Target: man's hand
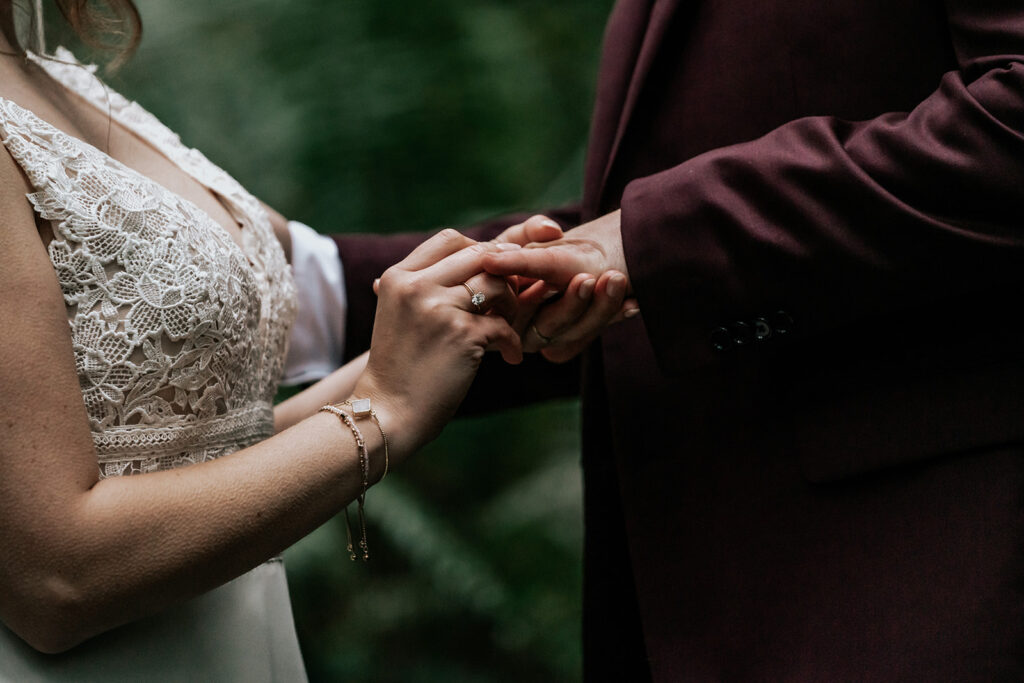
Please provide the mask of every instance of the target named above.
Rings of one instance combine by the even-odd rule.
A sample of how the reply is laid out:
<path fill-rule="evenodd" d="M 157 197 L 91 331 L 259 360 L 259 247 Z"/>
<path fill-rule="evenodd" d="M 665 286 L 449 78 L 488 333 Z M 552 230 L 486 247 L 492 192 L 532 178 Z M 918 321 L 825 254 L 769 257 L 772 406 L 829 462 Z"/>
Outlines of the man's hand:
<path fill-rule="evenodd" d="M 599 274 L 612 269 L 628 276 L 623 252 L 620 229 L 620 211 L 615 211 L 576 228 L 560 239 L 538 243 L 525 244 L 523 250 L 512 250 L 488 257 L 485 261 L 485 266 L 490 273 L 498 275 L 520 275 L 544 281 L 563 290 L 577 274 L 585 272 Z"/>
<path fill-rule="evenodd" d="M 484 269 L 493 274 L 507 276 L 517 275 L 537 281 L 525 288 L 520 284 L 519 316 L 514 326 L 523 334 L 524 351 L 540 351 L 548 359 L 555 362 L 567 361 L 579 353 L 610 324 L 639 313 L 636 301 L 626 298 L 630 290 L 620 235 L 620 212 L 616 211 L 572 230 L 567 236 L 549 241 L 529 243 L 523 249 L 495 252 L 484 259 Z M 521 238 L 529 233 L 524 226 L 515 236 Z"/>

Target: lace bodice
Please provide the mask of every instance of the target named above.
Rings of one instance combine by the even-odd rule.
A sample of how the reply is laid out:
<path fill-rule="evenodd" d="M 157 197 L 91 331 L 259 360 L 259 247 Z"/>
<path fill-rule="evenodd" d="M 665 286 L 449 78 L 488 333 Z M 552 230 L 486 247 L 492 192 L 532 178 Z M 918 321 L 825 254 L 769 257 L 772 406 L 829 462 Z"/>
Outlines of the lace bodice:
<path fill-rule="evenodd" d="M 178 137 L 138 105 L 108 90 L 87 67 L 34 57 L 50 75 L 147 142 L 220 198 L 241 227 L 241 249 L 224 229 L 198 207 L 86 143 L 61 132 L 11 101 L 0 98 L 0 139 L 25 172 L 35 191 L 28 197 L 40 216 L 52 222 L 55 234 L 48 251 L 64 295 L 77 370 L 102 477 L 164 469 L 215 458 L 270 436 L 273 431 L 272 401 L 283 366 L 288 330 L 294 315 L 294 289 L 289 268 L 264 208 L 234 180 L 197 151 L 183 146 Z M 66 50 L 56 56 L 66 63 L 74 59 Z"/>

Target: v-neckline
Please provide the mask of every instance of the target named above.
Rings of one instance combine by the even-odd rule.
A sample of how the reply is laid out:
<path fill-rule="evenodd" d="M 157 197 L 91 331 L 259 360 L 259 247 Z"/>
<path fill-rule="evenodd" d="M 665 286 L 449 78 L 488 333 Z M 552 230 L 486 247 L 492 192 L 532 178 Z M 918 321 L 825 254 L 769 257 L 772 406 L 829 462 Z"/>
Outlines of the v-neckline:
<path fill-rule="evenodd" d="M 55 53 L 62 55 L 53 62 L 32 52 L 27 53 L 30 59 L 57 85 L 102 115 L 107 116 L 125 131 L 211 194 L 214 200 L 218 202 L 239 227 L 237 241 L 231 231 L 193 201 L 83 139 L 64 130 L 44 119 L 34 112 L 7 98 L 0 97 L 24 110 L 41 122 L 80 144 L 88 147 L 138 178 L 155 185 L 172 197 L 182 202 L 215 227 L 223 237 L 236 246 L 251 265 L 255 256 L 247 246 L 251 239 L 246 233 L 254 229 L 256 217 L 247 215 L 249 225 L 242 224 L 237 215 L 247 213 L 225 193 L 220 192 L 181 164 L 166 146 L 144 134 L 133 122 L 121 116 L 121 107 L 113 107 L 113 98 L 121 98 L 130 106 L 141 106 L 110 89 L 95 73 L 96 66 L 82 64 L 66 49 L 58 47 Z M 54 67 L 72 67 L 83 70 L 88 73 L 92 81 L 102 88 L 108 100 L 108 108 L 104 109 L 96 99 L 83 89 L 76 88 L 59 73 L 55 73 Z M 147 111 L 143 110 L 164 130 L 170 131 Z M 186 153 L 192 151 L 185 148 Z"/>
<path fill-rule="evenodd" d="M 78 136 L 71 134 L 40 117 L 33 111 L 22 106 L 13 100 L 0 95 L 0 101 L 7 102 L 25 112 L 39 123 L 62 135 L 76 144 L 101 156 L 119 170 L 126 173 L 136 179 L 154 185 L 168 196 L 185 205 L 198 216 L 213 227 L 231 247 L 237 250 L 247 263 L 253 265 L 253 256 L 246 247 L 245 227 L 240 230 L 241 241 L 236 241 L 228 230 L 205 211 L 191 200 L 168 188 L 162 183 L 129 166 Z M 194 177 L 172 159 L 164 155 L 170 163 L 175 164 L 182 172 Z M 195 180 L 212 192 L 215 191 L 197 178 Z M 164 153 L 157 149 L 157 153 Z"/>

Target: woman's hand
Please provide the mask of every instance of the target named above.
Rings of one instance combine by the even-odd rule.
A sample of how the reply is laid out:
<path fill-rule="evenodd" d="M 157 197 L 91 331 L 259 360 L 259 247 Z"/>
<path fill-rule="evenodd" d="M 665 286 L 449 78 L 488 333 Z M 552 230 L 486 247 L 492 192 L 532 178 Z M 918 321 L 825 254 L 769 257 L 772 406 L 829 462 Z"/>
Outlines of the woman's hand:
<path fill-rule="evenodd" d="M 356 385 L 354 396 L 370 398 L 384 425 L 402 425 L 400 430 L 388 433 L 392 456 L 401 459 L 437 435 L 461 403 L 487 350 L 498 349 L 507 362 L 518 363 L 523 358 L 520 337 L 508 322 L 516 315 L 516 293 L 504 278 L 483 273 L 482 261 L 487 254 L 518 246 L 476 242 L 448 228 L 423 243 L 404 260 L 387 270 L 380 279 L 378 305 L 367 368 Z M 478 308 L 472 303 L 469 289 L 483 294 L 486 301 Z"/>

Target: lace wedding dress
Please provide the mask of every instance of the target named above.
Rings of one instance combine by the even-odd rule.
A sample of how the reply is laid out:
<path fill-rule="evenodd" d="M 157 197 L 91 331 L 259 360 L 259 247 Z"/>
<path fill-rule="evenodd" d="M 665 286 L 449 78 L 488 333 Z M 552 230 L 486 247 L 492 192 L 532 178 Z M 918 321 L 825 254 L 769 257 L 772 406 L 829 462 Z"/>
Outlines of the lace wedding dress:
<path fill-rule="evenodd" d="M 241 226 L 242 245 L 236 244 L 226 230 L 198 207 L 84 142 L 58 130 L 9 100 L 0 98 L 0 139 L 26 174 L 35 191 L 27 197 L 41 217 L 51 222 L 55 236 L 47 249 L 65 298 L 78 377 L 88 414 L 101 477 L 133 475 L 211 460 L 259 441 L 273 434 L 272 402 L 283 365 L 288 330 L 294 314 L 294 284 L 265 210 L 233 179 L 180 139 L 139 106 L 108 90 L 88 68 L 76 64 L 68 51 L 59 51 L 56 60 L 32 57 L 50 76 L 145 141 L 218 196 Z M 305 680 L 281 561 L 271 561 L 226 585 L 163 614 L 116 629 L 59 656 L 42 656 L 0 626 L 0 681 L 294 681 Z"/>

